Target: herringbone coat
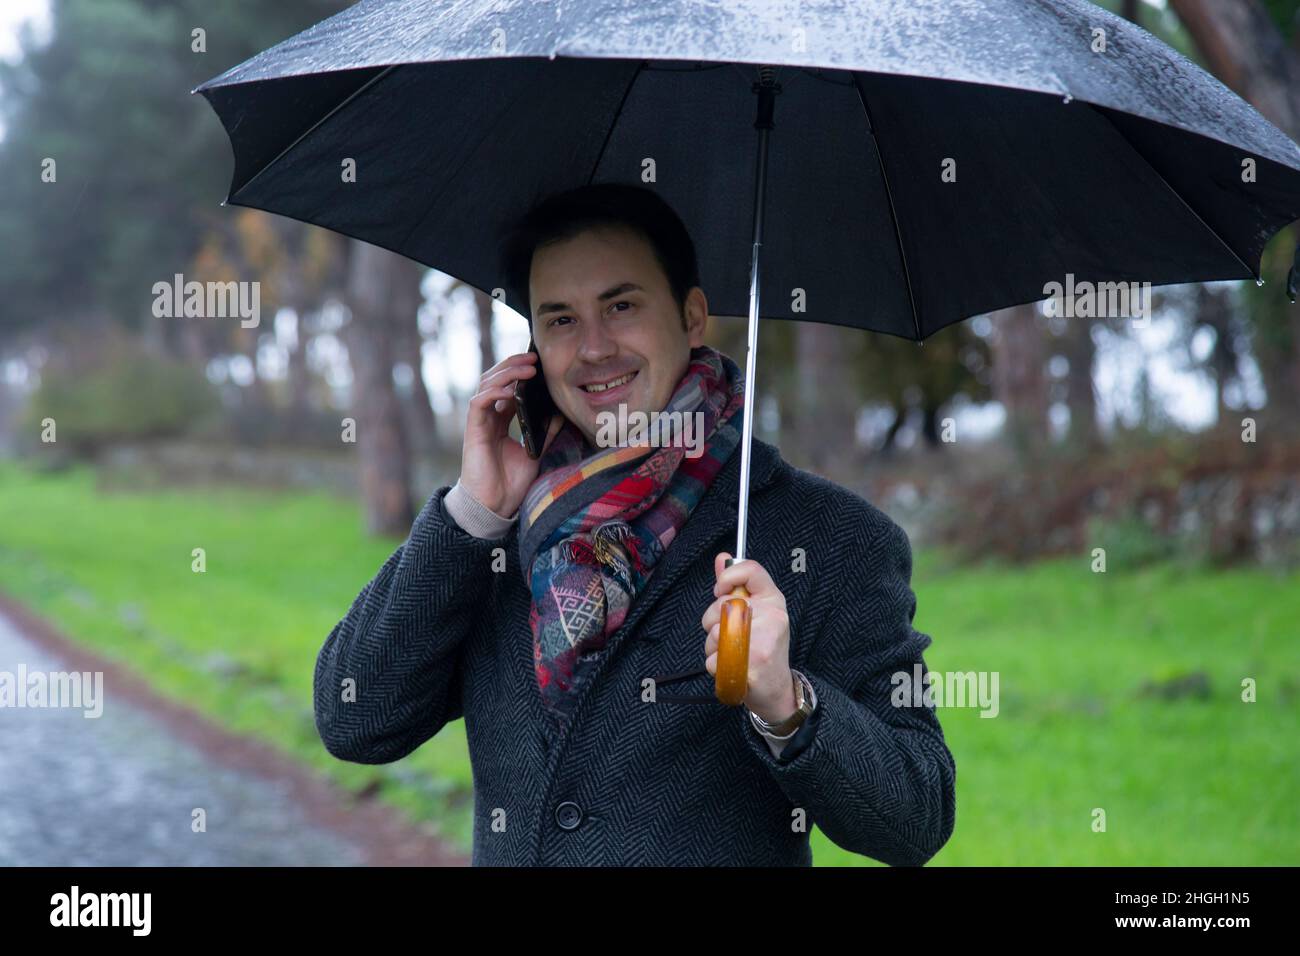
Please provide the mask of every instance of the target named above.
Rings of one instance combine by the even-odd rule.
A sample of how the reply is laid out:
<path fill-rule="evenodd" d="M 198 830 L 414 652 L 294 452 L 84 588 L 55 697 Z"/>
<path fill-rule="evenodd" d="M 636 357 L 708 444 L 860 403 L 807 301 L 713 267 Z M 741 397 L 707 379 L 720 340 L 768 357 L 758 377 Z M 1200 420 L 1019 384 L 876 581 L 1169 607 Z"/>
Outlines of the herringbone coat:
<path fill-rule="evenodd" d="M 612 636 L 562 738 L 548 740 L 534 674 L 528 591 L 518 565 L 517 522 L 502 540 L 476 539 L 453 522 L 442 504 L 449 485 L 433 492 L 401 545 L 357 598 L 319 651 L 314 678 L 315 721 L 326 749 L 340 759 L 373 765 L 402 759 L 456 718 L 464 718 L 474 782 L 473 865 L 809 865 L 812 823 L 842 848 L 894 865 L 923 865 L 945 844 L 955 825 L 955 765 L 932 707 L 893 707 L 891 674 L 912 671 L 931 639 L 910 627 L 917 601 L 910 587 L 911 549 L 903 531 L 874 506 L 840 486 L 787 464 L 772 445 L 754 440 L 748 554 L 767 570 L 786 598 L 791 625 L 790 661 L 817 689 L 817 709 L 777 760 L 742 708 L 728 708 L 712 698 L 712 678 L 704 669 L 702 615 L 712 600 L 714 554 L 734 551 L 740 451 L 734 452 L 662 559 L 619 630 Z M 355 679 L 355 701 L 343 702 L 342 686 Z"/>

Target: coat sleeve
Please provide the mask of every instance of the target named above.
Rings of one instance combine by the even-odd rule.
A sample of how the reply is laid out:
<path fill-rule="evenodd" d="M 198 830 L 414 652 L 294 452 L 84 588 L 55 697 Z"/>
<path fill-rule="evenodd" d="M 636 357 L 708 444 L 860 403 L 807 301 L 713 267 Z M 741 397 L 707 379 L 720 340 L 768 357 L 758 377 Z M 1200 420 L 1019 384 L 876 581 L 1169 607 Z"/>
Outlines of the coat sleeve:
<path fill-rule="evenodd" d="M 316 728 L 328 752 L 341 759 L 364 764 L 386 763 L 403 758 L 437 733 L 446 723 L 462 717 L 460 647 L 482 617 L 482 609 L 491 604 L 493 550 L 506 541 L 477 538 L 457 526 L 443 505 L 449 485 L 434 492 L 415 520 L 406 541 L 397 548 L 353 602 L 345 617 L 335 626 L 319 652 L 314 671 L 314 705 Z M 349 686 L 355 699 L 347 699 Z"/>
<path fill-rule="evenodd" d="M 816 690 L 818 705 L 779 759 L 751 732 L 745 735 L 752 751 L 764 762 L 790 801 L 840 847 L 894 865 L 923 865 L 948 841 L 955 823 L 955 765 L 932 706 L 896 707 L 891 702 L 891 675 L 925 665 L 922 654 L 932 638 L 911 628 L 917 600 L 910 586 L 912 554 L 905 532 L 883 513 L 861 501 L 839 523 L 836 540 L 868 542 L 866 548 L 830 548 L 829 555 L 845 566 L 832 573 L 832 587 L 821 592 L 822 615 L 806 615 L 803 626 L 816 628 L 811 648 L 792 651 L 792 666 L 804 673 Z"/>

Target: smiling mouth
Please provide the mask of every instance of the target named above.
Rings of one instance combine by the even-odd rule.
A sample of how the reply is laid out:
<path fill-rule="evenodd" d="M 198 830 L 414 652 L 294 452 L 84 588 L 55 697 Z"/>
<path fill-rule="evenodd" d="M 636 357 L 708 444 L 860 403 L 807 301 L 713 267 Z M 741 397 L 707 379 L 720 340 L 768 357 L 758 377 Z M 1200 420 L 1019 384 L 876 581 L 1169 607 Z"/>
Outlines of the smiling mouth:
<path fill-rule="evenodd" d="M 639 372 L 634 371 L 604 383 L 584 385 L 580 387 L 589 394 L 597 394 L 620 386 L 632 380 Z"/>

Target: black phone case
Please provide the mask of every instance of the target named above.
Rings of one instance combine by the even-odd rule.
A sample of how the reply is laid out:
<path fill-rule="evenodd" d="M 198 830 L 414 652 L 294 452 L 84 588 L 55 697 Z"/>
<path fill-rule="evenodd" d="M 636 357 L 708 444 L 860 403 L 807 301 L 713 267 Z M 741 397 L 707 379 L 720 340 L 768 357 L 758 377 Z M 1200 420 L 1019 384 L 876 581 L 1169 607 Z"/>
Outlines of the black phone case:
<path fill-rule="evenodd" d="M 552 415 L 558 412 L 547 387 L 539 358 L 535 364 L 538 374 L 528 379 L 517 380 L 515 389 L 516 413 L 524 445 L 530 457 L 534 459 L 540 457 L 542 445 L 545 441 Z M 536 349 L 530 340 L 529 351 L 536 353 Z"/>

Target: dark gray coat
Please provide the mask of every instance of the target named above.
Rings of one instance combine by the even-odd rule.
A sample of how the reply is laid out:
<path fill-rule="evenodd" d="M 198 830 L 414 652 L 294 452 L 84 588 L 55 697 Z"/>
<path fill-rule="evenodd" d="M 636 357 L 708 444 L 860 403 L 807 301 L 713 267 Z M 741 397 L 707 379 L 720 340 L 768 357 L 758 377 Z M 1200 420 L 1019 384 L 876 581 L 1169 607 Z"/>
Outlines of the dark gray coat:
<path fill-rule="evenodd" d="M 891 674 L 911 671 L 931 639 L 910 627 L 917 601 L 910 588 L 911 552 L 906 535 L 886 515 L 850 491 L 786 463 L 773 446 L 754 440 L 748 550 L 784 593 L 791 623 L 790 664 L 805 674 L 817 691 L 818 708 L 777 760 L 744 711 L 711 700 L 712 678 L 704 669 L 702 615 L 712 600 L 714 554 L 734 551 L 740 451 L 731 456 L 608 643 L 563 737 L 552 743 L 545 737 L 528 621 L 530 600 L 517 560 L 517 523 L 502 540 L 476 539 L 453 522 L 442 504 L 450 485 L 433 492 L 404 543 L 393 553 L 324 642 L 313 677 L 317 728 L 328 751 L 340 759 L 373 765 L 402 759 L 454 719 L 464 717 L 474 781 L 474 865 L 810 865 L 808 831 L 813 823 L 845 849 L 894 865 L 923 865 L 945 844 L 955 825 L 955 765 L 932 707 L 893 707 Z M 341 702 L 345 679 L 355 678 L 356 701 Z M 645 701 L 645 678 L 656 678 L 654 702 Z M 807 570 L 797 570 L 795 549 L 803 549 Z"/>

